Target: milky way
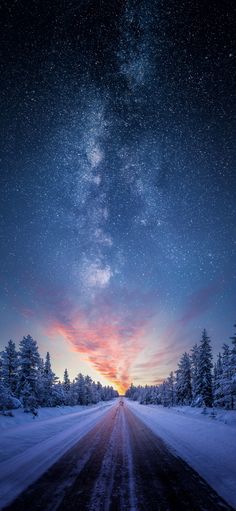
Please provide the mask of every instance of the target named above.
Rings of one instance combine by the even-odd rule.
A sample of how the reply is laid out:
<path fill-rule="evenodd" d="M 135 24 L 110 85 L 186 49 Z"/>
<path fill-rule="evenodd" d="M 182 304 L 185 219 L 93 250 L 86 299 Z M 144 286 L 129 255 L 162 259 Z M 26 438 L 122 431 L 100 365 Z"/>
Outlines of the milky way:
<path fill-rule="evenodd" d="M 216 352 L 230 334 L 235 317 L 235 176 L 233 166 L 233 21 L 232 2 L 203 6 L 202 2 L 144 1 L 107 1 L 28 2 L 18 1 L 2 1 L 2 56 L 1 77 L 2 89 L 1 196 L 0 214 L 1 238 L 0 297 L 3 347 L 10 336 L 17 340 L 28 331 L 56 355 L 59 372 L 70 360 L 60 361 L 60 346 L 65 343 L 67 352 L 77 351 L 72 372 L 77 373 L 83 363 L 92 371 L 124 389 L 132 379 L 139 383 L 157 381 L 167 375 L 168 370 L 175 367 L 178 356 L 198 339 L 204 326 L 214 339 Z"/>

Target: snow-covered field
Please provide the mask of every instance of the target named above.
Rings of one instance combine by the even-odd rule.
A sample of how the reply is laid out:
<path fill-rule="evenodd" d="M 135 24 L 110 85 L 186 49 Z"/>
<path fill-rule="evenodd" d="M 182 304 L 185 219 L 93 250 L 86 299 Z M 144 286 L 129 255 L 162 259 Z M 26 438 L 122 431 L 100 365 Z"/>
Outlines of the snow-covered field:
<path fill-rule="evenodd" d="M 114 404 L 115 400 L 108 402 L 102 402 L 95 405 L 86 407 L 78 406 L 73 407 L 45 408 L 39 410 L 39 416 L 34 419 L 31 414 L 25 414 L 22 409 L 14 410 L 14 417 L 0 417 L 0 507 L 4 506 L 14 498 L 33 482 L 70 448 L 88 432 Z"/>
<path fill-rule="evenodd" d="M 216 417 L 212 418 L 208 409 L 206 415 L 202 414 L 200 409 L 187 407 L 171 408 L 169 409 L 154 405 L 141 405 L 135 401 L 126 400 L 128 406 L 150 429 L 164 440 L 179 456 L 185 460 L 230 504 L 236 508 L 236 411 L 217 411 Z"/>

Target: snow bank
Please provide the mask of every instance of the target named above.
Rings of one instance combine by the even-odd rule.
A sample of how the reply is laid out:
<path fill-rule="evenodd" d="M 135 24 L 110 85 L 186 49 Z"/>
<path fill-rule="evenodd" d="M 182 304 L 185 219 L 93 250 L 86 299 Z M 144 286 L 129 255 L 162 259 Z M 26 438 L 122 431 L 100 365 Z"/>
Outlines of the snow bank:
<path fill-rule="evenodd" d="M 5 506 L 38 478 L 70 448 L 88 432 L 114 404 L 116 400 L 108 402 L 103 402 L 93 406 L 86 407 L 78 406 L 74 407 L 52 408 L 47 408 L 39 410 L 39 416 L 33 419 L 31 414 L 26 414 L 21 410 L 14 411 L 14 417 L 0 417 L 0 426 L 1 430 L 0 441 L 0 507 Z"/>
<path fill-rule="evenodd" d="M 190 465 L 230 504 L 236 508 L 236 411 L 230 412 L 219 412 L 218 418 L 221 422 L 210 416 L 208 410 L 207 415 L 203 415 L 199 409 L 195 409 L 188 407 L 167 409 L 160 406 L 150 405 L 143 405 L 126 399 L 126 403 L 136 416 L 140 418 L 152 431 L 163 439 L 175 453 L 185 460 Z"/>

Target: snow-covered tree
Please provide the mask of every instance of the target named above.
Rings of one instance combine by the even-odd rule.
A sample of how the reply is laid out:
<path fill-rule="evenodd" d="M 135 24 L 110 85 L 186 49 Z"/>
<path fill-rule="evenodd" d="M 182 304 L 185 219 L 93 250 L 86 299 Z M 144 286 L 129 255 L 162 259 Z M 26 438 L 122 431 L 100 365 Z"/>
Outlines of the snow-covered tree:
<path fill-rule="evenodd" d="M 189 355 L 185 352 L 182 356 L 178 365 L 178 368 L 176 372 L 176 384 L 175 388 L 176 396 L 176 400 L 177 404 L 190 405 L 192 400 L 191 372 L 191 364 Z"/>
<path fill-rule="evenodd" d="M 225 343 L 223 346 L 222 351 L 222 371 L 220 381 L 220 387 L 222 395 L 222 397 L 220 405 L 224 407 L 224 408 L 231 409 L 232 407 L 231 376 L 231 369 L 230 350 L 229 345 Z"/>
<path fill-rule="evenodd" d="M 19 363 L 18 354 L 16 350 L 15 343 L 11 340 L 9 340 L 8 344 L 2 352 L 1 355 L 1 378 L 2 382 L 13 394 L 16 392 L 18 383 L 18 369 Z"/>
<path fill-rule="evenodd" d="M 8 408 L 9 398 L 9 390 L 4 384 L 0 382 L 0 410 L 4 410 Z"/>
<path fill-rule="evenodd" d="M 37 396 L 38 404 L 41 406 L 46 406 L 45 397 L 44 375 L 44 359 L 41 357 L 39 357 L 39 360 L 37 370 L 37 377 L 36 388 L 35 392 Z"/>
<path fill-rule="evenodd" d="M 213 377 L 213 396 L 214 406 L 218 407 L 222 405 L 223 394 L 222 387 L 222 357 L 220 352 L 218 355 L 217 361 L 214 366 Z"/>
<path fill-rule="evenodd" d="M 97 384 L 94 382 L 92 382 L 91 389 L 91 395 L 92 403 L 95 404 L 99 402 L 100 400 L 99 392 L 99 388 Z"/>
<path fill-rule="evenodd" d="M 70 388 L 70 380 L 67 368 L 66 368 L 64 372 L 63 381 L 63 386 L 66 392 L 69 392 Z"/>
<path fill-rule="evenodd" d="M 85 379 L 84 377 L 85 396 L 85 404 L 87 405 L 93 402 L 92 387 L 92 380 L 90 376 L 86 375 Z"/>
<path fill-rule="evenodd" d="M 71 404 L 71 384 L 67 368 L 66 368 L 64 372 L 63 381 L 62 385 L 64 398 L 64 404 L 68 404 L 67 405 Z"/>
<path fill-rule="evenodd" d="M 168 406 L 174 406 L 176 398 L 175 377 L 174 376 L 174 375 L 173 371 L 172 371 L 166 381 L 166 390 L 165 388 L 166 395 L 166 399 Z"/>
<path fill-rule="evenodd" d="M 20 400 L 15 397 L 11 392 L 9 388 L 5 386 L 1 381 L 0 384 L 0 410 L 3 411 L 19 408 L 21 404 Z"/>
<path fill-rule="evenodd" d="M 54 385 L 53 390 L 53 406 L 62 406 L 72 404 L 67 400 L 64 389 L 63 385 L 60 381 Z"/>
<path fill-rule="evenodd" d="M 32 389 L 31 385 L 26 379 L 21 390 L 20 398 L 21 398 L 24 407 L 24 411 L 27 412 L 34 412 L 35 408 L 37 408 L 38 404 L 38 401 L 34 392 Z"/>
<path fill-rule="evenodd" d="M 210 340 L 205 329 L 203 329 L 202 337 L 199 349 L 198 370 L 196 385 L 196 399 L 198 399 L 198 404 L 207 406 L 211 407 L 213 402 L 212 381 L 212 350 Z"/>
<path fill-rule="evenodd" d="M 231 383 L 232 403 L 232 408 L 236 409 L 236 331 L 235 333 L 231 338 L 233 347 L 232 345 L 232 347 L 230 359 L 231 375 Z M 236 324 L 234 326 L 236 329 Z"/>
<path fill-rule="evenodd" d="M 87 403 L 87 400 L 85 384 L 85 380 L 84 376 L 80 373 L 79 373 L 75 380 L 74 384 L 75 386 L 77 398 L 77 404 L 84 405 L 88 404 Z"/>
<path fill-rule="evenodd" d="M 57 378 L 51 367 L 51 361 L 49 352 L 47 352 L 45 361 L 44 365 L 43 378 L 44 390 L 45 402 L 46 406 L 52 406 L 53 404 L 53 394 L 54 386 L 57 380 Z"/>
<path fill-rule="evenodd" d="M 195 344 L 192 349 L 191 352 L 190 358 L 191 364 L 191 377 L 192 397 L 192 401 L 193 405 L 196 404 L 197 394 L 198 371 L 199 369 L 199 348 L 197 344 Z"/>
<path fill-rule="evenodd" d="M 167 380 L 164 380 L 162 384 L 160 386 L 160 396 L 161 404 L 165 407 L 171 406 L 170 405 L 169 398 L 168 385 Z"/>
<path fill-rule="evenodd" d="M 132 384 L 126 393 L 127 397 L 133 400 L 137 400 L 144 404 L 152 403 L 161 404 L 164 406 L 171 406 L 174 404 L 191 404 L 194 406 L 213 406 L 222 407 L 232 409 L 236 409 L 236 333 L 231 337 L 232 341 L 232 350 L 227 344 L 223 344 L 222 353 L 219 353 L 212 376 L 212 351 L 210 338 L 204 329 L 199 347 L 196 343 L 192 348 L 190 356 L 186 353 L 182 356 L 177 369 L 175 383 L 171 375 L 158 386 L 136 386 Z"/>
<path fill-rule="evenodd" d="M 20 401 L 15 396 L 19 397 L 24 406 L 25 411 L 35 411 L 36 406 L 85 405 L 98 402 L 101 400 L 108 400 L 118 396 L 118 393 L 110 386 L 102 386 L 100 382 L 95 383 L 89 375 L 85 376 L 80 373 L 71 384 L 67 369 L 65 369 L 63 382 L 57 382 L 58 378 L 52 370 L 50 355 L 48 351 L 46 355 L 45 361 L 40 356 L 38 349 L 37 342 L 29 335 L 20 342 L 19 352 L 17 353 L 14 342 L 10 340 L 4 351 L 0 353 L 0 410 L 4 410 L 8 408 L 15 408 L 20 406 Z"/>
<path fill-rule="evenodd" d="M 19 367 L 20 365 L 19 374 L 18 393 L 22 398 L 24 403 L 29 403 L 30 400 L 29 395 L 30 393 L 32 397 L 32 403 L 37 401 L 37 392 L 38 374 L 38 370 L 40 363 L 40 358 L 38 350 L 37 342 L 29 335 L 27 337 L 23 337 L 22 341 L 20 342 L 19 357 Z"/>

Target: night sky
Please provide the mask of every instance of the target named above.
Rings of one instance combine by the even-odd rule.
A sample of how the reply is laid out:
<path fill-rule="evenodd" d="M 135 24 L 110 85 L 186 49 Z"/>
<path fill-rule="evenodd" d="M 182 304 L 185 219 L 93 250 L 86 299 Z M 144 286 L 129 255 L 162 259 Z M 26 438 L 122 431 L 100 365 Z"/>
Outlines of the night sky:
<path fill-rule="evenodd" d="M 236 242 L 236 177 L 233 165 L 234 56 L 233 41 L 233 1 L 107 0 L 30 0 L 1 0 L 1 92 L 0 273 L 0 297 L 1 347 L 11 338 L 17 342 L 29 333 L 38 341 L 41 355 L 50 350 L 54 369 L 61 378 L 66 365 L 72 378 L 80 371 L 124 389 L 132 381 L 138 384 L 159 382 L 177 365 L 178 357 L 200 339 L 204 326 L 212 338 L 215 355 L 232 333 L 236 317 L 235 304 L 236 280 L 235 256 Z"/>

